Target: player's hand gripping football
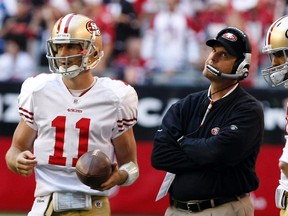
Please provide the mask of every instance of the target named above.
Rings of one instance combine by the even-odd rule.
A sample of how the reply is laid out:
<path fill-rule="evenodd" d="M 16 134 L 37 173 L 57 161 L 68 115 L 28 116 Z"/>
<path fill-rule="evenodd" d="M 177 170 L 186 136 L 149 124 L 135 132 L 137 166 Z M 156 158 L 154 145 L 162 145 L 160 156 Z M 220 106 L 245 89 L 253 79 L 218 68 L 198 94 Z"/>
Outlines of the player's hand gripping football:
<path fill-rule="evenodd" d="M 95 189 L 100 191 L 104 191 L 110 189 L 116 185 L 120 185 L 124 183 L 128 177 L 128 175 L 126 171 L 120 170 L 119 171 L 119 167 L 117 163 L 113 163 L 112 165 L 112 169 L 113 171 L 111 175 L 108 180 L 103 183 L 102 183 L 100 187 L 91 187 L 91 189 Z"/>
<path fill-rule="evenodd" d="M 19 154 L 16 159 L 16 168 L 18 173 L 23 176 L 30 176 L 33 172 L 34 168 L 37 164 L 37 161 L 35 156 L 29 151 L 24 151 L 20 153 Z"/>

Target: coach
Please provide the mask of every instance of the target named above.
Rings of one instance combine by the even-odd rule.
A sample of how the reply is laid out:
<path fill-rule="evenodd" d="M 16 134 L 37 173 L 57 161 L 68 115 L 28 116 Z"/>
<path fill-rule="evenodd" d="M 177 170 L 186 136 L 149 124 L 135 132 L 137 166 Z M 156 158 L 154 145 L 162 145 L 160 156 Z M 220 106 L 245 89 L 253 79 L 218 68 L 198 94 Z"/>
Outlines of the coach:
<path fill-rule="evenodd" d="M 216 39 L 211 39 L 206 42 L 207 46 L 212 47 L 211 52 L 205 63 L 205 67 L 202 73 L 211 83 L 209 89 L 191 94 L 172 105 L 166 114 L 155 136 L 151 159 L 152 165 L 155 169 L 167 171 L 167 175 L 160 189 L 157 200 L 162 198 L 168 191 L 170 196 L 170 205 L 166 211 L 165 216 L 178 215 L 176 216 L 189 215 L 206 216 L 254 216 L 254 208 L 249 193 L 257 189 L 259 185 L 259 180 L 254 169 L 262 140 L 264 131 L 264 121 L 262 105 L 252 96 L 245 91 L 240 85 L 242 80 L 248 76 L 251 57 L 251 48 L 249 40 L 246 34 L 238 28 L 228 27 L 219 32 Z"/>

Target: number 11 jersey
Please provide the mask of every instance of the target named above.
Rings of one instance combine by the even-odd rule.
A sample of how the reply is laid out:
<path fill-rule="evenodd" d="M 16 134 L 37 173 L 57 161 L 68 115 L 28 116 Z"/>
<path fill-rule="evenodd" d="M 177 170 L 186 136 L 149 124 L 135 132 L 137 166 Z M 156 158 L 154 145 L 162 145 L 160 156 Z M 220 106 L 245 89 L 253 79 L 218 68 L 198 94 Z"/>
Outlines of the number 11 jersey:
<path fill-rule="evenodd" d="M 121 81 L 108 78 L 101 78 L 95 77 L 95 84 L 79 96 L 73 96 L 64 84 L 61 75 L 53 74 L 41 74 L 35 77 L 27 79 L 23 84 L 18 99 L 20 115 L 30 127 L 37 131 L 37 137 L 34 143 L 33 153 L 35 154 L 38 163 L 35 169 L 36 185 L 35 196 L 40 196 L 49 194 L 55 191 L 71 191 L 73 187 L 75 191 L 79 191 L 95 195 L 109 195 L 109 192 L 101 192 L 91 189 L 80 182 L 77 177 L 75 171 L 75 166 L 78 159 L 85 152 L 98 148 L 107 154 L 113 162 L 114 158 L 114 148 L 111 140 L 117 137 L 134 125 L 136 125 L 138 100 L 137 94 L 133 87 Z"/>

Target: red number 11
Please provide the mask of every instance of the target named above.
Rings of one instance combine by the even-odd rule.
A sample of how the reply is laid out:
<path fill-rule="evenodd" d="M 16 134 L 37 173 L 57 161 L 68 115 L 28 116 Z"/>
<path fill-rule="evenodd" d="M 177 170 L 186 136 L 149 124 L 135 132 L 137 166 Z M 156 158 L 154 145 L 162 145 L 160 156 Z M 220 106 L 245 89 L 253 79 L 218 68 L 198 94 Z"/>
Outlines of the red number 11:
<path fill-rule="evenodd" d="M 49 164 L 59 165 L 61 166 L 65 166 L 67 158 L 63 156 L 64 150 L 64 143 L 66 119 L 66 116 L 57 116 L 52 122 L 52 126 L 55 127 L 55 144 L 54 155 L 50 155 L 49 158 Z M 72 166 L 75 166 L 78 159 L 78 158 L 88 150 L 89 131 L 90 125 L 90 119 L 85 118 L 81 118 L 76 124 L 76 128 L 80 129 L 79 130 L 78 152 L 77 158 L 73 158 L 72 162 Z M 66 143 L 66 145 L 69 144 L 70 143 Z"/>

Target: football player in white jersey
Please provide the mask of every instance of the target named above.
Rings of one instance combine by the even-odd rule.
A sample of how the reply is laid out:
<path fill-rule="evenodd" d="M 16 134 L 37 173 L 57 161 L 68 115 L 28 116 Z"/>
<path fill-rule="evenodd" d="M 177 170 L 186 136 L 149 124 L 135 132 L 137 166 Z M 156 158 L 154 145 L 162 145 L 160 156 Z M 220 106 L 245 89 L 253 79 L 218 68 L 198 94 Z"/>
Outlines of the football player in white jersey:
<path fill-rule="evenodd" d="M 272 87 L 274 87 L 282 85 L 286 88 L 288 88 L 288 39 L 287 35 L 288 29 L 288 15 L 281 17 L 272 23 L 269 28 L 266 35 L 265 44 L 263 48 L 263 53 L 269 55 L 271 62 L 270 66 L 262 70 L 262 74 L 266 82 Z M 275 203 L 276 207 L 280 209 L 280 216 L 288 216 L 287 196 L 288 198 L 288 120 L 287 116 L 288 112 L 288 103 L 287 105 L 286 124 L 285 131 L 285 135 L 286 143 L 281 156 L 279 159 L 279 167 L 281 172 L 280 176 L 279 185 L 276 189 L 275 194 Z"/>
<path fill-rule="evenodd" d="M 133 87 L 120 81 L 104 78 L 94 77 L 91 71 L 97 64 L 103 55 L 101 33 L 94 21 L 85 16 L 77 14 L 68 14 L 57 21 L 52 30 L 50 39 L 47 41 L 49 66 L 51 74 L 43 74 L 29 78 L 23 83 L 18 100 L 21 119 L 14 133 L 11 146 L 6 155 L 6 161 L 9 168 L 13 171 L 23 176 L 30 176 L 34 170 L 36 179 L 35 200 L 33 206 L 28 215 L 38 216 L 45 215 L 60 215 L 69 213 L 69 215 L 110 215 L 109 196 L 116 185 L 132 185 L 139 176 L 136 154 L 136 143 L 132 128 L 136 124 L 137 116 L 138 96 Z M 114 163 L 113 175 L 97 189 L 93 189 L 81 183 L 77 177 L 75 170 L 77 159 L 86 152 L 97 148 L 107 154 Z"/>

